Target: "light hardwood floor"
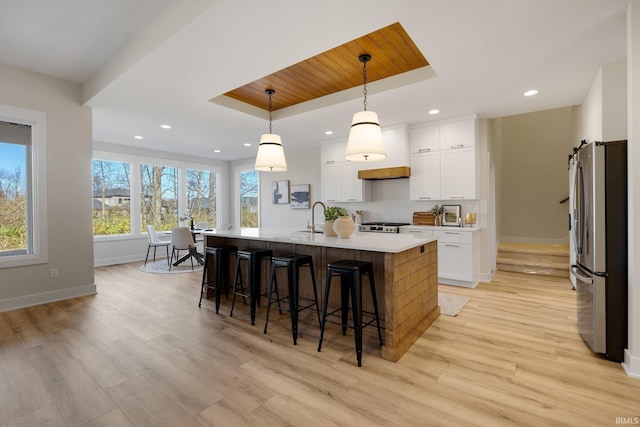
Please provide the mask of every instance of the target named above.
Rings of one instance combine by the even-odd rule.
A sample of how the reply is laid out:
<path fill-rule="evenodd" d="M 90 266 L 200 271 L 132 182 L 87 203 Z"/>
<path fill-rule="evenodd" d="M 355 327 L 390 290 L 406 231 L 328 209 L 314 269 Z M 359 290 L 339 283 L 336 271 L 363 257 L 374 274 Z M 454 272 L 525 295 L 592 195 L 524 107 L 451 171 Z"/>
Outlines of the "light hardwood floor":
<path fill-rule="evenodd" d="M 281 426 L 382 425 L 405 426 L 508 426 L 566 425 L 585 426 L 615 426 L 618 417 L 640 417 L 640 380 L 627 377 L 620 365 L 597 357 L 583 344 L 576 330 L 575 295 L 566 279 L 532 277 L 513 273 L 496 273 L 491 283 L 481 283 L 475 290 L 440 285 L 441 291 L 470 297 L 470 301 L 458 317 L 441 316 L 397 364 L 380 359 L 373 328 L 366 335 L 362 368 L 356 366 L 352 334 L 341 336 L 336 325 L 328 325 L 322 352 L 317 352 L 318 325 L 310 311 L 303 317 L 297 346 L 292 345 L 288 316 L 273 311 L 267 336 L 263 334 L 264 306 L 259 311 L 255 327 L 248 320 L 248 307 L 237 305 L 233 318 L 228 317 L 230 303 L 223 298 L 220 315 L 216 315 L 213 300 L 197 308 L 200 274 L 153 275 L 139 271 L 137 263 L 96 269 L 97 295 L 0 314 L 0 426 Z"/>

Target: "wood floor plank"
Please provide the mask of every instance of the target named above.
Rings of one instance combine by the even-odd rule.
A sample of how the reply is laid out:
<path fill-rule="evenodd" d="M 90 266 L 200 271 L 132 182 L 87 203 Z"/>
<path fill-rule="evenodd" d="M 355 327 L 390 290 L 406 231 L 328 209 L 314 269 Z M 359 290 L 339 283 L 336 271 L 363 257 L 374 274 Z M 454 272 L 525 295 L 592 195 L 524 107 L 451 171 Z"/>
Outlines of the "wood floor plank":
<path fill-rule="evenodd" d="M 470 298 L 458 317 L 440 316 L 396 364 L 382 359 L 374 328 L 364 328 L 363 367 L 357 367 L 352 330 L 343 336 L 338 325 L 328 324 L 321 353 L 317 351 L 319 329 L 315 312 L 308 310 L 301 315 L 298 345 L 292 345 L 290 318 L 272 311 L 267 334 L 263 334 L 265 310 L 264 302 L 257 312 L 256 325 L 250 325 L 248 307 L 239 302 L 233 317 L 229 317 L 231 300 L 222 296 L 220 313 L 216 315 L 213 300 L 205 300 L 198 309 L 200 274 L 157 275 L 140 272 L 138 263 L 96 268 L 97 295 L 0 314 L 0 427 L 29 425 L 144 426 L 334 426 L 531 426 L 546 425 L 589 426 L 616 425 L 616 417 L 640 416 L 640 380 L 628 377 L 620 365 L 593 354 L 582 341 L 576 327 L 575 293 L 567 279 L 499 272 L 473 289 L 440 284 L 440 291 Z"/>

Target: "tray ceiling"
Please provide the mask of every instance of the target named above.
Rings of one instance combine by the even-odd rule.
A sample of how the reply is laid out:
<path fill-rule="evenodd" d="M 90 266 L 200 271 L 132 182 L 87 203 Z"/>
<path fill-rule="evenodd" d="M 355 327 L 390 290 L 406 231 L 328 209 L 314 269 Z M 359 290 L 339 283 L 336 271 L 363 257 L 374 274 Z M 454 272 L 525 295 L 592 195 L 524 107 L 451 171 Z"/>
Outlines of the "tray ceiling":
<path fill-rule="evenodd" d="M 359 86 L 363 85 L 363 64 L 358 60 L 359 54 L 368 53 L 372 57 L 367 66 L 367 81 L 370 83 L 428 66 L 428 62 L 404 29 L 398 22 L 336 47 L 221 95 L 266 111 L 268 106 L 268 98 L 264 90 L 273 88 L 276 92 L 272 99 L 273 111 L 289 107 Z M 217 97 L 212 102 L 231 105 Z"/>

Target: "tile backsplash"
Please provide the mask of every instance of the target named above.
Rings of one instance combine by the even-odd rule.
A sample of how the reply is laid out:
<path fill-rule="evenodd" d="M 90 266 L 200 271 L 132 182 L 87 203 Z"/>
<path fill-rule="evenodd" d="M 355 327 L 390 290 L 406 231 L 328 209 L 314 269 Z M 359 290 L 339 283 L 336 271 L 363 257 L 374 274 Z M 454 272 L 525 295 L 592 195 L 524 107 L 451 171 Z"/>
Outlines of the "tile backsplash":
<path fill-rule="evenodd" d="M 371 188 L 369 201 L 363 202 L 347 202 L 331 203 L 331 205 L 338 205 L 344 207 L 351 213 L 360 210 L 364 211 L 364 222 L 375 222 L 379 221 L 394 222 L 404 222 L 411 223 L 413 218 L 413 212 L 420 211 L 429 211 L 435 204 L 456 205 L 461 205 L 462 219 L 467 212 L 479 213 L 478 200 L 413 201 L 409 199 L 409 179 L 388 179 L 388 180 L 368 181 L 367 183 Z"/>

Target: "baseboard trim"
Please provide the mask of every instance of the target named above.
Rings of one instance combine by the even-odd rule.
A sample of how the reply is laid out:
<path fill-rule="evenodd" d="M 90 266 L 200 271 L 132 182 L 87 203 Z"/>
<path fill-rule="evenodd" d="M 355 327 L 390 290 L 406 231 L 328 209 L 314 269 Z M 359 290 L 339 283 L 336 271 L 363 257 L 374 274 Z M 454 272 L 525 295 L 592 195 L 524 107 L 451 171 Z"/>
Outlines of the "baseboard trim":
<path fill-rule="evenodd" d="M 640 357 L 635 357 L 630 353 L 628 349 L 625 349 L 624 360 L 622 366 L 625 371 L 629 377 L 631 377 L 640 379 Z"/>
<path fill-rule="evenodd" d="M 115 257 L 96 259 L 94 259 L 94 267 L 98 267 L 129 263 L 130 262 L 140 261 L 144 262 L 145 258 L 138 255 L 129 255 L 127 256 Z M 166 256 L 161 257 L 157 255 L 156 260 L 161 259 L 166 259 Z"/>
<path fill-rule="evenodd" d="M 45 304 L 58 301 L 85 296 L 97 294 L 97 289 L 95 284 L 94 284 L 64 289 L 19 297 L 0 300 L 0 312 L 4 312 L 22 308 Z"/>
<path fill-rule="evenodd" d="M 469 288 L 474 288 L 476 287 L 478 282 L 468 281 L 464 281 L 452 279 L 440 278 L 439 276 L 438 281 L 438 283 L 441 284 L 457 286 Z"/>

